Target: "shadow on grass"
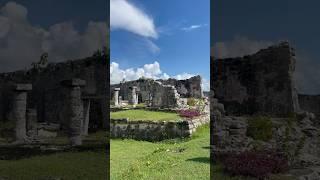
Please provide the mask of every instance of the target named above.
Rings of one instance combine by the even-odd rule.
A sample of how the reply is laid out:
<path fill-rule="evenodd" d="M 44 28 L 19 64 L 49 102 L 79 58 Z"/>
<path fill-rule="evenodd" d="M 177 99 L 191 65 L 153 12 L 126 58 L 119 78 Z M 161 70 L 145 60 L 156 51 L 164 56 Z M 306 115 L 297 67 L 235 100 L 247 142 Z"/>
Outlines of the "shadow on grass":
<path fill-rule="evenodd" d="M 98 152 L 105 151 L 107 150 L 109 145 L 105 144 L 90 144 L 86 145 L 72 147 L 68 146 L 52 146 L 49 148 L 41 145 L 25 147 L 23 146 L 14 146 L 0 147 L 0 160 L 17 160 L 25 158 L 29 158 L 34 156 L 54 154 L 68 152 L 80 152 L 89 151 Z"/>
<path fill-rule="evenodd" d="M 185 160 L 188 161 L 192 161 L 202 163 L 210 163 L 210 158 L 208 157 L 199 157 L 197 158 L 193 158 Z"/>
<path fill-rule="evenodd" d="M 210 149 L 210 146 L 203 146 L 205 147 L 201 147 L 204 149 Z"/>

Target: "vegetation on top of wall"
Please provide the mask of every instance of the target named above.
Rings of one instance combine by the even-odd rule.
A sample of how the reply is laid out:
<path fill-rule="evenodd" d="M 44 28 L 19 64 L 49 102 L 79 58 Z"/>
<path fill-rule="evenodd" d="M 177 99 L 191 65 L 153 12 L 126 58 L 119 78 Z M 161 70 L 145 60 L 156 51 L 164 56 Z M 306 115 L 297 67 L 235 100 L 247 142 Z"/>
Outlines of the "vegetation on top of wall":
<path fill-rule="evenodd" d="M 273 124 L 270 118 L 269 117 L 261 116 L 256 116 L 248 119 L 248 125 L 247 132 L 247 136 L 251 137 L 255 140 L 259 140 L 266 141 L 270 140 L 272 137 L 272 132 Z"/>
<path fill-rule="evenodd" d="M 152 111 L 144 109 L 134 109 L 130 110 L 126 110 L 122 111 L 112 112 L 110 114 L 111 119 L 122 119 L 129 118 L 127 119 L 132 120 L 159 121 L 177 121 L 181 119 L 177 113 L 173 112 L 172 112 Z"/>
<path fill-rule="evenodd" d="M 197 101 L 196 100 L 195 98 L 188 98 L 187 101 L 187 105 L 190 106 L 195 106 Z"/>

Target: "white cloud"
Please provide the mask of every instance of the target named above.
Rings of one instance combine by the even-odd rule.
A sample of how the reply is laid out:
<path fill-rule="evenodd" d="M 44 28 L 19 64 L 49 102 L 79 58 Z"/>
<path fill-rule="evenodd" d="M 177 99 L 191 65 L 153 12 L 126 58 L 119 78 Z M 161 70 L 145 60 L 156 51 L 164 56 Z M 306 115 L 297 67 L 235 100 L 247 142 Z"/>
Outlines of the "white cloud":
<path fill-rule="evenodd" d="M 150 16 L 134 5 L 126 0 L 110 0 L 110 24 L 112 29 L 121 29 L 126 30 L 139 35 L 142 36 L 146 37 L 157 38 L 158 36 L 152 17 Z"/>
<path fill-rule="evenodd" d="M 188 79 L 196 75 L 192 74 L 186 73 L 183 73 L 181 74 L 175 75 L 173 78 L 180 80 L 184 79 Z"/>
<path fill-rule="evenodd" d="M 233 40 L 232 41 L 224 42 L 219 42 L 215 43 L 213 47 L 211 49 L 211 55 L 215 57 L 216 58 L 224 58 L 237 57 L 251 54 L 255 53 L 259 50 L 267 47 L 273 44 L 273 42 L 267 41 L 263 41 L 251 40 L 246 37 L 239 36 L 235 36 Z"/>
<path fill-rule="evenodd" d="M 123 69 L 119 68 L 119 64 L 115 62 L 112 62 L 110 65 L 110 80 L 111 84 L 115 84 L 118 83 L 124 79 L 127 81 L 135 80 L 140 78 L 143 77 L 149 78 L 158 79 L 161 77 L 167 77 L 169 76 L 165 73 L 162 73 L 161 68 L 160 70 L 160 65 L 156 60 L 154 63 L 150 64 L 145 64 L 143 67 L 134 69 L 134 68 Z"/>
<path fill-rule="evenodd" d="M 193 25 L 186 27 L 181 28 L 181 30 L 188 32 L 193 30 L 201 28 L 207 26 L 207 24 L 196 24 L 198 25 Z"/>
<path fill-rule="evenodd" d="M 27 9 L 23 6 L 17 3 L 9 2 L 3 6 L 0 10 L 0 71 L 12 71 L 29 67 L 32 62 L 39 61 L 40 57 L 43 52 L 49 52 L 49 62 L 54 62 L 63 61 L 69 59 L 74 59 L 81 58 L 92 55 L 94 51 L 101 48 L 107 44 L 107 24 L 104 22 L 89 22 L 85 32 L 81 33 L 74 28 L 72 22 L 63 22 L 56 24 L 54 24 L 47 29 L 36 27 L 30 24 L 27 17 L 28 13 Z"/>
<path fill-rule="evenodd" d="M 202 80 L 202 84 L 201 84 L 203 91 L 210 91 L 210 81 L 206 80 L 208 79 L 203 78 Z"/>
<path fill-rule="evenodd" d="M 2 8 L 1 9 L 1 13 L 6 17 L 7 17 L 12 20 L 17 21 L 25 21 L 27 17 L 27 13 L 28 13 L 27 9 L 23 6 L 14 2 L 9 2 Z"/>
<path fill-rule="evenodd" d="M 121 69 L 118 63 L 114 62 L 113 61 L 110 65 L 110 83 L 112 84 L 116 84 L 123 80 L 127 81 L 136 80 L 142 77 L 150 78 L 155 79 L 169 79 L 170 77 L 167 73 L 163 73 L 160 67 L 160 65 L 156 60 L 154 63 L 150 64 L 146 64 L 143 66 L 139 68 L 135 68 Z M 171 77 L 179 80 L 187 79 L 192 77 L 195 76 L 194 74 L 184 73 L 176 75 Z M 210 83 L 206 79 L 202 79 L 202 85 L 204 91 L 209 91 L 210 89 Z"/>
<path fill-rule="evenodd" d="M 145 44 L 148 49 L 153 53 L 155 54 L 160 52 L 160 49 L 155 43 L 148 39 L 145 39 Z"/>

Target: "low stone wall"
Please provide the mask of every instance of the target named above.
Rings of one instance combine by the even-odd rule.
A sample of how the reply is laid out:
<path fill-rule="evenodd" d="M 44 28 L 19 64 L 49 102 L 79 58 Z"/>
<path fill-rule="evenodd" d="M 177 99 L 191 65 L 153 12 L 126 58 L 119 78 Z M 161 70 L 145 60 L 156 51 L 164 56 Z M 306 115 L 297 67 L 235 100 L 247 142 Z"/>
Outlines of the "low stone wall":
<path fill-rule="evenodd" d="M 166 139 L 190 137 L 191 134 L 196 131 L 196 128 L 204 124 L 209 123 L 210 119 L 208 115 L 204 115 L 190 120 L 185 120 L 174 122 L 164 122 L 142 121 L 130 121 L 127 119 L 111 119 L 110 124 L 111 138 L 129 138 L 138 140 L 155 141 L 160 141 Z"/>

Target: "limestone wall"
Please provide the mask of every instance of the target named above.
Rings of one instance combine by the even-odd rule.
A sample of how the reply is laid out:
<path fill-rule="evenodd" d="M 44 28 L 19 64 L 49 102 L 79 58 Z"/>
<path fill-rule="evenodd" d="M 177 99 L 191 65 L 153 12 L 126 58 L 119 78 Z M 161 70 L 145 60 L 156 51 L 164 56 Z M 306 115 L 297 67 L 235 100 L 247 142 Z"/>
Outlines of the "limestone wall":
<path fill-rule="evenodd" d="M 209 116 L 203 116 L 191 120 L 187 120 L 176 122 L 162 122 L 140 121 L 129 121 L 126 119 L 111 119 L 110 132 L 111 130 L 111 137 L 116 138 L 130 138 L 139 140 L 156 141 L 167 139 L 189 137 L 192 133 L 196 131 L 196 128 L 204 124 L 209 123 Z"/>
<path fill-rule="evenodd" d="M 188 98 L 192 97 L 197 98 L 201 98 L 203 97 L 203 93 L 201 85 L 202 81 L 201 77 L 198 75 L 199 76 L 195 76 L 188 79 L 182 80 L 178 80 L 170 78 L 171 79 L 165 80 L 157 80 L 164 84 L 169 85 L 171 85 L 175 87 L 182 98 Z"/>
<path fill-rule="evenodd" d="M 298 95 L 299 99 L 299 103 L 300 107 L 302 110 L 314 113 L 317 117 L 320 117 L 320 95 L 306 95 L 300 94 Z"/>
<path fill-rule="evenodd" d="M 201 85 L 202 81 L 200 76 L 195 76 L 185 80 L 179 80 L 173 79 L 163 80 L 159 79 L 159 80 L 146 79 L 142 78 L 134 81 L 129 81 L 122 83 L 118 84 L 110 85 L 110 97 L 113 97 L 113 90 L 116 88 L 120 88 L 120 92 L 119 94 L 124 100 L 128 100 L 129 88 L 130 87 L 137 86 L 139 91 L 139 100 L 140 102 L 144 102 L 148 100 L 149 98 L 149 94 L 151 94 L 159 87 L 163 89 L 161 85 L 169 85 L 166 87 L 173 86 L 176 90 L 176 91 L 180 96 L 182 98 L 187 98 L 192 97 L 197 98 L 201 98 L 203 97 L 203 93 Z M 157 83 L 155 82 L 161 82 L 161 84 Z"/>
<path fill-rule="evenodd" d="M 123 83 L 112 85 L 110 86 L 111 92 L 110 90 L 111 96 L 109 97 L 113 97 L 113 92 L 115 88 L 120 88 L 119 96 L 121 96 L 122 100 L 129 100 L 130 98 L 130 93 L 131 95 L 130 88 L 134 86 L 138 87 L 137 88 L 138 96 L 138 103 L 144 103 L 149 104 L 154 107 L 174 108 L 175 107 L 179 106 L 179 99 L 180 97 L 176 90 L 174 86 L 170 85 L 165 85 L 160 82 L 156 81 L 152 79 L 139 79 L 134 81 L 130 81 Z M 151 99 L 149 98 L 152 97 Z"/>
<path fill-rule="evenodd" d="M 226 113 L 234 115 L 254 114 L 285 115 L 299 110 L 297 93 L 292 78 L 295 67 L 295 55 L 293 50 L 286 41 L 278 45 L 272 46 L 266 49 L 261 50 L 255 54 L 236 58 L 216 59 L 212 59 L 211 70 L 211 77 L 213 87 L 215 91 L 216 97 L 225 107 Z"/>

